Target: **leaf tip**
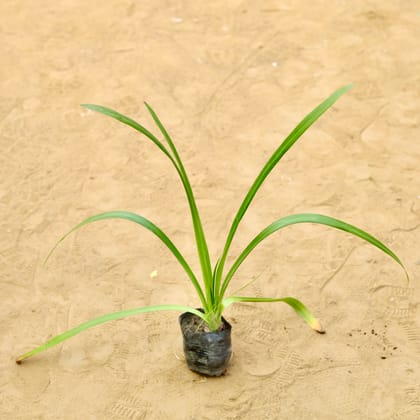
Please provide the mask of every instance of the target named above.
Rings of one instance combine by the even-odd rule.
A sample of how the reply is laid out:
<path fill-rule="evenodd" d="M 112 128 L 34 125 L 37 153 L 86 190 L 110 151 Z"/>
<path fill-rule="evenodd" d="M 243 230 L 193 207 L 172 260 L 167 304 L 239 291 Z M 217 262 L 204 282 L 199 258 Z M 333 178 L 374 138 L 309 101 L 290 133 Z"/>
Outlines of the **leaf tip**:
<path fill-rule="evenodd" d="M 143 101 L 144 104 L 146 108 L 149 112 L 149 114 L 150 112 L 153 116 L 154 112 L 152 108 L 147 101 Z"/>
<path fill-rule="evenodd" d="M 84 104 L 80 104 L 81 107 L 89 110 L 100 112 L 99 110 L 100 106 L 92 104 L 86 103 L 82 103 Z"/>
<path fill-rule="evenodd" d="M 311 321 L 310 325 L 312 329 L 316 331 L 317 333 L 321 334 L 325 334 L 326 332 L 319 320 L 315 318 L 314 317 Z"/>
<path fill-rule="evenodd" d="M 410 278 L 408 273 L 404 266 L 403 267 L 405 273 L 407 284 L 407 286 L 410 285 Z"/>

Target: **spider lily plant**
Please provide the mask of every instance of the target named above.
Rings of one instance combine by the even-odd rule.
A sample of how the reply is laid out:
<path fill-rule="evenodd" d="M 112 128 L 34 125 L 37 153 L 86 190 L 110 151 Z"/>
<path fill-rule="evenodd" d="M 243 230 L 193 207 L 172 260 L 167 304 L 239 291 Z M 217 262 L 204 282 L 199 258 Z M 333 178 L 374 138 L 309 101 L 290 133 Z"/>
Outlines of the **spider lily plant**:
<path fill-rule="evenodd" d="M 163 242 L 182 266 L 200 301 L 203 311 L 187 306 L 177 304 L 148 306 L 125 310 L 105 315 L 84 323 L 55 337 L 38 347 L 18 357 L 17 363 L 52 347 L 85 330 L 105 322 L 148 312 L 173 310 L 192 313 L 201 318 L 212 332 L 218 330 L 222 322 L 222 314 L 225 309 L 236 302 L 283 302 L 292 307 L 301 318 L 318 332 L 323 333 L 321 325 L 304 304 L 294 297 L 264 297 L 232 296 L 227 294 L 230 282 L 240 266 L 250 253 L 265 239 L 279 230 L 291 225 L 303 223 L 321 224 L 350 233 L 366 241 L 381 250 L 396 261 L 408 275 L 402 263 L 395 253 L 372 235 L 350 224 L 326 215 L 306 213 L 285 216 L 271 223 L 250 241 L 229 268 L 225 270 L 226 262 L 233 239 L 243 217 L 259 189 L 272 170 L 286 153 L 316 120 L 353 86 L 347 85 L 336 91 L 308 114 L 283 141 L 268 160 L 249 189 L 233 220 L 220 257 L 214 265 L 211 264 L 207 243 L 193 191 L 181 158 L 175 145 L 156 113 L 146 102 L 145 105 L 160 132 L 160 139 L 136 121 L 104 106 L 88 104 L 81 105 L 90 110 L 101 113 L 133 128 L 150 140 L 171 162 L 183 185 L 191 214 L 198 256 L 202 274 L 194 273 L 189 264 L 170 238 L 154 223 L 141 215 L 125 211 L 111 211 L 91 216 L 75 226 L 59 240 L 47 256 L 46 261 L 59 244 L 74 231 L 91 223 L 107 219 L 123 219 L 133 222 L 150 231 Z"/>

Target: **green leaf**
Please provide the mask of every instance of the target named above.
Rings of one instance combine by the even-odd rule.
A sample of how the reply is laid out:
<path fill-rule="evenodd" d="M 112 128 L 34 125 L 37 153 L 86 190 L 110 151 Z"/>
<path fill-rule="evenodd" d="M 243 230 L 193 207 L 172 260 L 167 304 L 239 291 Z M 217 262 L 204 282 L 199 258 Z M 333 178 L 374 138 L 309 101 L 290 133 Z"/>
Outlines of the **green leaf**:
<path fill-rule="evenodd" d="M 173 154 L 179 168 L 180 177 L 184 187 L 190 207 L 195 235 L 197 250 L 199 257 L 204 282 L 206 291 L 207 299 L 209 303 L 213 301 L 212 273 L 211 268 L 211 264 L 208 249 L 200 217 L 190 182 L 181 159 L 175 146 L 171 138 L 154 110 L 145 102 L 145 105 L 167 142 Z"/>
<path fill-rule="evenodd" d="M 218 269 L 217 282 L 216 288 L 219 290 L 225 263 L 230 246 L 239 224 L 252 201 L 254 197 L 264 181 L 276 165 L 286 153 L 304 133 L 320 116 L 324 113 L 345 93 L 353 87 L 349 84 L 336 91 L 319 105 L 302 120 L 286 138 L 269 159 L 257 177 L 246 195 L 235 217 L 230 229 L 220 261 Z"/>
<path fill-rule="evenodd" d="M 176 168 L 178 168 L 173 158 L 165 147 L 153 134 L 140 124 L 132 119 L 112 109 L 103 106 L 92 104 L 82 104 L 81 106 L 85 108 L 96 112 L 101 113 L 125 124 L 133 128 L 147 137 L 170 159 Z"/>
<path fill-rule="evenodd" d="M 142 226 L 157 236 L 168 248 L 180 263 L 188 275 L 192 283 L 196 290 L 203 305 L 206 303 L 204 295 L 200 286 L 195 276 L 187 262 L 178 249 L 164 232 L 156 225 L 144 217 L 137 214 L 125 211 L 111 211 L 92 216 L 86 219 L 74 227 L 62 237 L 58 241 L 47 256 L 45 262 L 46 263 L 53 252 L 62 241 L 74 231 L 86 225 L 97 221 L 109 219 L 122 219 L 134 222 Z"/>
<path fill-rule="evenodd" d="M 241 264 L 256 246 L 269 236 L 280 229 L 290 225 L 302 223 L 309 223 L 320 224 L 335 228 L 352 234 L 364 240 L 378 248 L 395 260 L 404 270 L 408 279 L 408 275 L 404 266 L 394 252 L 393 252 L 380 241 L 368 233 L 352 225 L 337 219 L 327 216 L 319 214 L 308 214 L 302 214 L 290 215 L 277 220 L 268 226 L 255 237 L 242 252 L 234 263 L 226 276 L 222 286 L 221 294 L 222 298 L 226 290 L 232 277 Z"/>
<path fill-rule="evenodd" d="M 154 110 L 145 102 L 146 107 L 166 140 L 173 154 L 173 157 L 160 140 L 143 126 L 134 120 L 114 110 L 103 106 L 91 104 L 83 104 L 82 106 L 88 109 L 98 112 L 115 119 L 133 128 L 147 137 L 169 158 L 179 175 L 185 190 L 189 204 L 193 222 L 197 248 L 208 300 L 212 301 L 211 272 L 211 264 L 207 245 L 199 214 L 189 180 L 179 155 L 173 142 Z M 203 302 L 205 308 L 209 304 Z"/>
<path fill-rule="evenodd" d="M 181 311 L 193 313 L 206 321 L 203 313 L 191 307 L 179 305 L 156 305 L 154 306 L 143 307 L 127 310 L 125 310 L 105 315 L 81 324 L 80 325 L 54 337 L 43 344 L 28 352 L 21 355 L 16 359 L 16 363 L 20 364 L 26 359 L 55 346 L 60 343 L 90 328 L 109 321 L 118 320 L 126 317 L 143 313 L 159 311 Z"/>
<path fill-rule="evenodd" d="M 233 296 L 224 300 L 223 303 L 224 308 L 236 302 L 253 302 L 264 303 L 279 302 L 283 302 L 287 304 L 292 307 L 301 318 L 313 329 L 319 333 L 325 333 L 325 331 L 322 327 L 320 322 L 316 319 L 304 304 L 298 300 L 292 297 L 276 298 L 254 297 L 243 297 Z"/>

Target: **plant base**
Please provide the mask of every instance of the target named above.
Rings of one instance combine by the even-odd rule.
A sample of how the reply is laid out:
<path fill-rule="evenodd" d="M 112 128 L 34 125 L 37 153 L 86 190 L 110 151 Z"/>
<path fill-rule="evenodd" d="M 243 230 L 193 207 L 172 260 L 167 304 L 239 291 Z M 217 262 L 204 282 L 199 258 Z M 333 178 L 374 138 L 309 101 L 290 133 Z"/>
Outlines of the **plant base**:
<path fill-rule="evenodd" d="M 231 355 L 231 326 L 222 316 L 222 325 L 218 331 L 209 331 L 202 319 L 193 314 L 187 312 L 182 314 L 179 318 L 181 329 L 183 336 L 184 352 L 188 367 L 193 371 L 208 376 L 220 376 L 226 371 Z"/>

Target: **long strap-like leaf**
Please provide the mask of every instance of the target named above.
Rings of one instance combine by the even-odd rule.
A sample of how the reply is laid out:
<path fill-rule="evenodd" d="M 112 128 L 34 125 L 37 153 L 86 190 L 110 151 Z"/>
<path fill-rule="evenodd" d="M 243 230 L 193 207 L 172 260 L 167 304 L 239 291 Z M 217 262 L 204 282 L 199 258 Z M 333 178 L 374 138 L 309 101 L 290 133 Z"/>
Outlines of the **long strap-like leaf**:
<path fill-rule="evenodd" d="M 404 270 L 408 279 L 408 275 L 404 266 L 395 253 L 377 239 L 368 233 L 352 225 L 337 219 L 327 216 L 319 214 L 310 214 L 300 214 L 290 215 L 277 220 L 268 226 L 255 237 L 242 252 L 233 264 L 225 278 L 222 287 L 220 296 L 223 297 L 229 284 L 231 279 L 239 267 L 252 250 L 267 237 L 280 229 L 290 225 L 302 223 L 311 223 L 320 224 L 335 228 L 352 234 L 368 242 L 383 251 L 397 262 Z"/>
<path fill-rule="evenodd" d="M 164 232 L 160 228 L 150 221 L 142 216 L 131 212 L 123 211 L 111 211 L 92 216 L 86 219 L 75 226 L 61 238 L 52 249 L 46 258 L 45 262 L 47 261 L 53 252 L 62 241 L 74 231 L 86 225 L 97 221 L 109 219 L 122 219 L 134 222 L 142 226 L 157 236 L 168 248 L 180 263 L 186 272 L 196 290 L 203 305 L 206 303 L 205 297 L 196 277 L 188 264 L 178 249 Z"/>
<path fill-rule="evenodd" d="M 196 244 L 201 266 L 203 278 L 205 285 L 206 292 L 208 303 L 213 301 L 212 275 L 211 264 L 207 244 L 202 225 L 201 220 L 189 179 L 179 154 L 171 138 L 154 110 L 146 102 L 145 104 L 148 110 L 167 142 L 179 167 L 181 179 L 186 193 L 190 208 L 196 240 Z"/>
<path fill-rule="evenodd" d="M 320 322 L 315 318 L 309 310 L 302 302 L 295 298 L 291 297 L 276 298 L 254 297 L 247 297 L 233 296 L 228 298 L 223 301 L 223 307 L 225 308 L 233 303 L 238 302 L 252 302 L 265 303 L 282 302 L 287 304 L 292 307 L 301 318 L 313 329 L 321 334 L 325 333 L 322 327 Z"/>
<path fill-rule="evenodd" d="M 171 160 L 175 167 L 177 166 L 173 158 L 170 154 L 166 148 L 154 135 L 143 126 L 134 120 L 110 108 L 98 105 L 92 104 L 82 104 L 81 106 L 87 109 L 103 114 L 123 123 L 133 128 L 147 137 Z"/>
<path fill-rule="evenodd" d="M 143 126 L 134 120 L 112 109 L 103 106 L 91 104 L 83 104 L 82 106 L 88 109 L 98 112 L 115 119 L 133 128 L 147 137 L 169 158 L 179 175 L 186 193 L 190 208 L 196 240 L 196 243 L 206 291 L 208 303 L 212 302 L 211 274 L 211 265 L 206 241 L 202 225 L 197 207 L 190 183 L 186 172 L 179 155 L 173 142 L 154 110 L 145 102 L 146 107 L 160 130 L 164 136 L 173 154 L 173 156 L 159 139 Z"/>
<path fill-rule="evenodd" d="M 268 175 L 284 155 L 314 122 L 324 113 L 345 93 L 353 86 L 347 85 L 338 90 L 319 105 L 303 119 L 287 137 L 277 149 L 265 165 L 255 180 L 245 197 L 234 219 L 226 240 L 224 248 L 220 261 L 216 278 L 216 289 L 218 294 L 219 291 L 225 263 L 230 246 L 239 224 L 257 192 Z"/>
<path fill-rule="evenodd" d="M 118 320 L 126 317 L 148 312 L 161 311 L 170 311 L 172 310 L 189 312 L 194 314 L 205 320 L 203 313 L 191 307 L 179 305 L 154 305 L 156 306 L 143 307 L 127 310 L 125 310 L 105 315 L 81 324 L 80 325 L 54 337 L 43 344 L 28 352 L 21 355 L 16 359 L 16 363 L 20 364 L 25 360 L 62 342 L 88 329 L 103 323 L 114 320 Z"/>

